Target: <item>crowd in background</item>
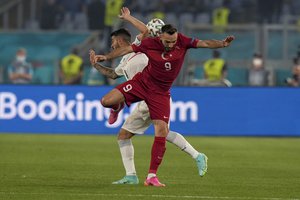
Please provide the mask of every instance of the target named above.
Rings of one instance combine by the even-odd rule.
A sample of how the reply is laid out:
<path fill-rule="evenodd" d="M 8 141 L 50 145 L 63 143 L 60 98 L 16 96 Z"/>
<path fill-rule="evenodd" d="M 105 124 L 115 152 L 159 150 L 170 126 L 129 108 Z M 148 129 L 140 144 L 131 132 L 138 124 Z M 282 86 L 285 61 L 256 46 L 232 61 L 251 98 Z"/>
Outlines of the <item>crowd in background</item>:
<path fill-rule="evenodd" d="M 282 23 L 284 16 L 289 15 L 296 16 L 300 16 L 300 0 L 294 0 L 192 0 L 126 0 L 43 0 L 39 15 L 38 29 L 47 30 L 102 30 L 106 33 L 108 48 L 110 43 L 109 34 L 118 23 L 118 16 L 121 6 L 129 7 L 133 15 L 145 22 L 150 18 L 157 17 L 180 25 L 180 21 L 176 21 L 182 16 L 185 16 L 184 20 L 194 21 L 199 23 L 219 25 L 226 25 L 229 23 L 240 23 L 244 24 L 253 23 Z M 231 86 L 230 80 L 227 79 L 228 70 L 225 59 L 221 58 L 218 51 L 214 51 L 212 57 L 203 63 L 203 76 L 199 77 L 194 77 L 193 85 L 204 85 Z M 60 70 L 58 75 L 62 84 L 81 84 L 84 76 L 84 59 L 73 49 L 71 53 L 59 61 Z M 33 71 L 30 63 L 25 60 L 20 60 L 20 54 L 26 54 L 26 49 L 19 49 L 16 53 L 15 59 L 9 67 L 8 76 L 11 83 L 29 83 L 32 81 Z M 270 85 L 270 73 L 264 66 L 265 62 L 263 54 L 255 53 L 248 69 L 248 85 L 253 86 L 266 86 Z M 291 76 L 286 78 L 286 84 L 292 86 L 299 86 L 300 80 L 300 50 L 298 56 L 294 58 Z M 109 82 L 101 77 L 95 69 L 91 68 L 89 72 L 87 84 L 94 85 L 108 84 Z M 173 22 L 169 16 L 176 16 Z"/>
<path fill-rule="evenodd" d="M 229 23 L 281 23 L 286 15 L 298 16 L 300 13 L 300 1 L 298 0 L 213 0 L 189 0 L 185 1 L 179 0 L 72 0 L 72 4 L 67 0 L 44 0 L 40 14 L 40 20 L 39 24 L 41 29 L 70 29 L 91 30 L 104 29 L 105 26 L 109 26 L 111 25 L 107 18 L 109 14 L 115 14 L 115 10 L 111 7 L 116 7 L 125 6 L 130 8 L 136 15 L 145 17 L 153 15 L 159 16 L 162 18 L 171 13 L 178 17 L 187 14 L 192 16 L 192 20 L 199 20 L 196 18 L 202 18 L 202 23 L 212 23 L 214 10 L 224 7 L 228 9 L 230 13 L 229 18 Z"/>

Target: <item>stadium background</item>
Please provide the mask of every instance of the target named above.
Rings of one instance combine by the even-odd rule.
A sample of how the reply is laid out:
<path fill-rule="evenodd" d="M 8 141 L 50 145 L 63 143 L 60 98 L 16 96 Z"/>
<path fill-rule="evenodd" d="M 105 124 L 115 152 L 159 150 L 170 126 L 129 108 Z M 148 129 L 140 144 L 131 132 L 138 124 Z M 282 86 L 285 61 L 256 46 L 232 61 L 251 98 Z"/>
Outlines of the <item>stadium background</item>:
<path fill-rule="evenodd" d="M 0 7 L 0 186 L 0 199 L 141 199 L 179 199 L 240 199 L 283 200 L 300 199 L 299 180 L 300 169 L 299 150 L 300 121 L 299 114 L 300 93 L 298 88 L 291 88 L 286 85 L 285 78 L 292 76 L 293 58 L 300 56 L 300 1 L 296 0 L 162 0 L 35 0 L 0 0 Z M 207 179 L 199 180 L 190 160 L 182 155 L 170 145 L 161 172 L 171 187 L 165 190 L 147 190 L 141 187 L 136 190 L 130 187 L 119 188 L 110 186 L 111 181 L 123 175 L 121 163 L 112 158 L 120 158 L 114 135 L 119 131 L 122 120 L 114 126 L 107 126 L 108 110 L 95 106 L 101 97 L 114 86 L 124 80 L 111 81 L 96 73 L 89 64 L 88 51 L 91 47 L 98 53 L 109 52 L 109 32 L 120 27 L 127 27 L 134 35 L 138 32 L 131 26 L 115 18 L 116 11 L 107 5 L 113 2 L 116 7 L 121 5 L 128 6 L 132 15 L 145 22 L 154 17 L 160 17 L 167 23 L 174 23 L 182 33 L 202 39 L 222 39 L 227 35 L 232 34 L 236 36 L 234 43 L 228 48 L 219 51 L 228 64 L 228 78 L 234 87 L 202 87 L 193 85 L 192 80 L 203 76 L 203 62 L 211 56 L 212 50 L 190 50 L 187 55 L 184 66 L 172 90 L 174 101 L 171 122 L 171 128 L 187 136 L 191 143 L 208 154 L 211 162 Z M 60 60 L 69 53 L 74 47 L 78 48 L 84 61 L 84 74 L 81 85 L 66 86 L 61 84 L 58 77 Z M 33 66 L 34 72 L 32 85 L 12 85 L 7 75 L 8 67 L 20 47 L 24 47 Z M 263 53 L 266 69 L 270 70 L 270 80 L 267 87 L 248 87 L 248 75 L 252 57 L 255 52 Z M 151 147 L 152 137 L 135 138 L 137 170 L 146 172 L 149 161 L 145 158 Z M 213 25 L 214 11 L 225 5 L 230 11 L 228 22 L 219 28 Z M 69 102 L 75 103 L 69 111 L 64 110 L 64 106 Z M 91 85 L 88 80 L 96 78 L 99 85 Z M 94 103 L 87 114 L 87 102 Z M 121 116 L 123 120 L 130 111 L 126 109 Z M 152 135 L 154 130 L 150 129 L 147 134 Z M 112 21 L 104 19 L 112 15 Z M 80 105 L 85 109 L 80 114 Z M 116 66 L 116 60 L 111 65 Z"/>

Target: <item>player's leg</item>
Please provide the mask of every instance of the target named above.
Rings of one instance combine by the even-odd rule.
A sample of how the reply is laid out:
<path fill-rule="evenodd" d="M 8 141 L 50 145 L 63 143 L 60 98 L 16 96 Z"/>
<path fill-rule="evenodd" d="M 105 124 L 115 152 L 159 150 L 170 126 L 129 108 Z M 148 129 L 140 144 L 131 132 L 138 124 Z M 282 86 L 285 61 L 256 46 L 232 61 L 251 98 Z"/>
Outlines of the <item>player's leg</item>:
<path fill-rule="evenodd" d="M 126 172 L 126 176 L 120 180 L 112 183 L 115 184 L 137 184 L 138 182 L 138 178 L 136 174 L 134 162 L 134 148 L 132 144 L 131 137 L 136 134 L 143 134 L 147 128 L 151 125 L 152 121 L 149 116 L 148 108 L 145 103 L 144 101 L 138 103 L 136 107 L 129 116 L 128 116 L 123 125 L 118 136 L 118 142 L 120 149 L 123 164 Z"/>
<path fill-rule="evenodd" d="M 162 186 L 166 186 L 160 183 L 156 175 L 158 169 L 163 159 L 166 148 L 166 138 L 168 134 L 169 130 L 169 125 L 170 107 L 170 96 L 168 95 L 152 94 L 151 97 L 147 98 L 146 102 L 148 106 L 151 118 L 153 122 L 155 132 L 155 136 L 154 141 L 152 146 L 150 166 L 148 175 L 146 180 L 144 183 L 145 185 Z"/>
<path fill-rule="evenodd" d="M 105 107 L 111 108 L 110 115 L 108 120 L 109 124 L 113 124 L 117 119 L 118 118 L 118 114 L 124 107 L 124 103 L 125 99 L 122 93 L 117 89 L 113 89 L 101 99 L 101 104 Z"/>
<path fill-rule="evenodd" d="M 200 176 L 204 176 L 207 171 L 207 158 L 205 154 L 201 153 L 200 153 L 196 150 L 194 148 L 181 134 L 173 131 L 169 131 L 167 138 L 166 138 L 168 142 L 172 143 L 177 146 L 183 151 L 187 153 L 195 159 L 198 168 L 199 174 Z"/>
<path fill-rule="evenodd" d="M 122 128 L 121 129 L 118 135 L 118 142 L 122 159 L 123 164 L 126 172 L 126 176 L 125 176 L 121 179 L 112 183 L 113 184 L 137 184 L 139 183 L 138 176 L 137 178 L 134 162 L 134 148 L 131 139 L 134 135 L 134 134 Z"/>
<path fill-rule="evenodd" d="M 101 103 L 103 106 L 104 107 L 111 108 L 115 110 L 119 110 L 121 106 L 122 103 L 123 105 L 125 100 L 124 95 L 117 89 L 115 88 L 113 89 L 101 99 Z"/>
<path fill-rule="evenodd" d="M 167 123 L 161 120 L 153 120 L 153 123 L 155 131 L 155 136 L 154 141 L 152 146 L 151 155 L 150 167 L 148 173 L 148 175 L 144 183 L 145 187 L 150 185 L 159 187 L 163 187 L 166 185 L 161 183 L 160 183 L 157 177 L 157 171 L 163 159 L 165 151 L 166 151 L 166 137 L 168 133 L 168 127 Z"/>

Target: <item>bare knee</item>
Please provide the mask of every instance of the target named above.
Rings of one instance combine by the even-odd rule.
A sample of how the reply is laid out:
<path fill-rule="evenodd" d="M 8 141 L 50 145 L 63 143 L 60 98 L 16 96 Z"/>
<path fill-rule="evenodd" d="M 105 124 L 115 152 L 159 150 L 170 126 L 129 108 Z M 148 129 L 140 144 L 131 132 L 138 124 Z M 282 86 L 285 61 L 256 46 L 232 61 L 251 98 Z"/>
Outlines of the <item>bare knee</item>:
<path fill-rule="evenodd" d="M 101 100 L 102 101 L 100 101 L 103 107 L 109 107 L 110 105 L 110 101 L 108 97 L 104 96 Z"/>
<path fill-rule="evenodd" d="M 167 137 L 169 131 L 168 126 L 169 125 L 165 122 L 161 120 L 153 120 L 153 122 L 155 130 L 155 136 L 160 137 Z"/>
<path fill-rule="evenodd" d="M 120 131 L 118 135 L 118 140 L 124 140 L 132 138 L 134 135 L 134 134 L 124 129 L 120 129 Z"/>
<path fill-rule="evenodd" d="M 118 104 L 122 102 L 124 102 L 125 99 L 123 95 L 119 90 L 115 89 L 114 89 L 107 94 L 101 99 L 101 103 L 103 107 L 107 107 L 109 108 L 114 105 Z"/>

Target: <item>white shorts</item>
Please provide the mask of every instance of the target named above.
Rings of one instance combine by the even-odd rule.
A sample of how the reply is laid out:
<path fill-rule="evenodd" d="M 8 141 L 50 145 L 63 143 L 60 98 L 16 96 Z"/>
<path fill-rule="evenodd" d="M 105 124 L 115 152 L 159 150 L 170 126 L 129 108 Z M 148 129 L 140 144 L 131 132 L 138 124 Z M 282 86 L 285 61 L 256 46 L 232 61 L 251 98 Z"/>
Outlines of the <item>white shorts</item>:
<path fill-rule="evenodd" d="M 147 104 L 146 105 L 145 101 L 142 101 L 138 103 L 136 107 L 130 115 L 128 116 L 123 125 L 124 126 L 120 127 L 134 134 L 144 134 L 144 132 L 148 129 L 152 122 Z"/>
<path fill-rule="evenodd" d="M 147 104 L 146 105 L 145 101 L 142 101 L 138 103 L 136 107 L 129 116 L 128 116 L 123 125 L 121 128 L 126 130 L 134 134 L 144 134 L 145 131 L 149 128 L 152 123 L 152 122 Z M 172 104 L 172 98 L 170 98 L 170 104 Z M 168 123 L 168 127 L 169 125 L 171 123 Z"/>

